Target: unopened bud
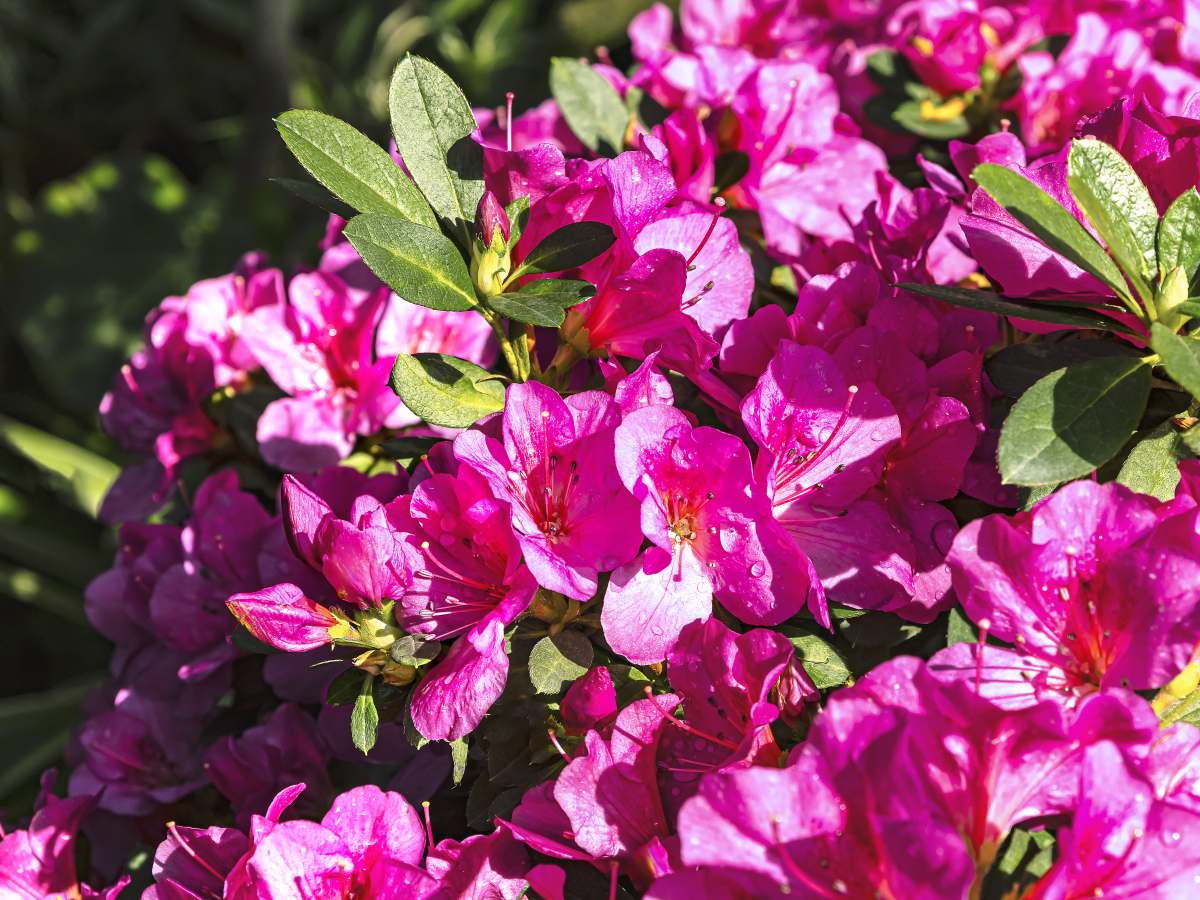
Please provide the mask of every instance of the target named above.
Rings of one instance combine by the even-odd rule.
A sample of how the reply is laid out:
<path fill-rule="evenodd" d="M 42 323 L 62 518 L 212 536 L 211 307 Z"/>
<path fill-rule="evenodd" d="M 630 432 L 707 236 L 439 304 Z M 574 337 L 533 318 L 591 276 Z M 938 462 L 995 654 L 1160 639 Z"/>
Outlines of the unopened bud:
<path fill-rule="evenodd" d="M 562 622 L 568 610 L 567 598 L 557 592 L 549 591 L 544 588 L 539 588 L 531 604 L 530 611 L 534 616 L 544 622 L 551 624 Z"/>
<path fill-rule="evenodd" d="M 507 214 L 497 198 L 491 191 L 485 191 L 479 202 L 474 223 L 474 237 L 486 247 L 492 246 L 495 242 L 495 234 L 497 227 L 500 231 L 501 239 L 497 252 L 502 253 L 510 237 L 510 224 Z"/>
<path fill-rule="evenodd" d="M 1188 277 L 1183 267 L 1175 267 L 1166 274 L 1162 281 L 1154 301 L 1159 322 L 1172 331 L 1176 331 L 1189 317 L 1175 312 L 1175 308 L 1188 298 Z"/>

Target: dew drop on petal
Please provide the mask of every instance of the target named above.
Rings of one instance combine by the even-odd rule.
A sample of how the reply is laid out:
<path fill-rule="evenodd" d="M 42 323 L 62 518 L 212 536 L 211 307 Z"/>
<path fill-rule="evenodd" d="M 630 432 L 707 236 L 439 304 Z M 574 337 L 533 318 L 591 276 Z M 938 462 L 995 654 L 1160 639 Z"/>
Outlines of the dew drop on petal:
<path fill-rule="evenodd" d="M 765 573 L 766 570 L 764 565 L 760 562 L 754 562 L 749 568 L 750 574 L 755 577 L 762 577 Z"/>
<path fill-rule="evenodd" d="M 932 530 L 931 537 L 934 544 L 940 553 L 944 555 L 951 549 L 953 542 L 958 530 L 956 525 L 949 521 L 942 521 L 935 525 Z"/>

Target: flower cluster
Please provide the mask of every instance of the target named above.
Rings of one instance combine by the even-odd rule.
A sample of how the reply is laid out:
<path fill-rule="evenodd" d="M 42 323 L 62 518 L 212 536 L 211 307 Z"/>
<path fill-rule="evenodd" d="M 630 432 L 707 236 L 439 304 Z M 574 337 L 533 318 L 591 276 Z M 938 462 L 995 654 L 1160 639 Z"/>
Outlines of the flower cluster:
<path fill-rule="evenodd" d="M 913 3 L 685 3 L 678 19 L 658 3 L 629 26 L 636 68 L 555 59 L 550 100 L 523 115 L 472 109 L 445 72 L 411 56 L 397 66 L 391 90 L 395 143 L 387 152 L 344 123 L 308 110 L 281 115 L 280 130 L 301 162 L 359 215 L 331 216 L 318 268 L 285 277 L 256 254 L 149 315 L 145 348 L 122 370 L 101 409 L 107 428 L 138 456 L 106 498 L 104 515 L 122 523 L 116 563 L 87 589 L 87 615 L 118 649 L 67 750 L 69 800 L 54 798 L 48 778 L 34 819 L 0 843 L 0 896 L 97 896 L 90 884 L 113 883 L 136 843 L 158 847 L 142 886 L 148 900 L 183 898 L 633 896 L 652 898 L 1184 898 L 1200 892 L 1200 358 L 1194 348 L 1200 286 L 1199 31 L 1179 4 Z M 71 846 L 79 829 L 89 836 L 91 874 L 77 879 Z"/>

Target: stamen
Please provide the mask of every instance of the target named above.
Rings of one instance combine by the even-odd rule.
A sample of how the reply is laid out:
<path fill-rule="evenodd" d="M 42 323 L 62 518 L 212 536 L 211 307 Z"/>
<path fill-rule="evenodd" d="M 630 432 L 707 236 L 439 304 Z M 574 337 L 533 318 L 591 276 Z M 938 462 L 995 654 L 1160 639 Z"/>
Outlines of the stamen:
<path fill-rule="evenodd" d="M 678 719 L 672 714 L 662 709 L 656 702 L 650 686 L 646 686 L 644 690 L 647 696 L 661 715 L 677 726 L 688 732 L 706 740 L 713 742 L 734 750 L 738 750 L 738 745 L 717 737 L 712 736 L 698 730 Z"/>
<path fill-rule="evenodd" d="M 165 823 L 169 833 L 173 836 L 185 853 L 191 857 L 194 861 L 223 882 L 226 877 L 215 869 L 205 861 L 199 857 L 193 849 L 189 847 L 177 830 L 175 821 Z"/>
<path fill-rule="evenodd" d="M 513 92 L 506 92 L 507 113 L 506 117 L 507 139 L 507 151 L 512 152 L 512 112 L 514 96 Z"/>
<path fill-rule="evenodd" d="M 986 618 L 981 618 L 978 624 L 980 629 L 979 642 L 977 652 L 977 656 L 975 682 L 975 693 L 979 696 L 981 689 L 983 662 L 983 651 L 986 644 L 988 631 L 990 630 L 990 619 Z"/>
<path fill-rule="evenodd" d="M 434 842 L 432 830 L 430 810 L 430 801 L 422 801 L 423 812 L 426 826 L 426 833 L 428 841 L 428 845 L 431 850 L 434 846 Z"/>
<path fill-rule="evenodd" d="M 811 462 L 819 457 L 830 445 L 846 421 L 851 406 L 859 389 L 856 385 L 849 385 L 848 390 L 848 395 L 841 414 L 837 423 L 828 436 L 819 448 L 795 459 L 791 471 L 781 479 L 777 478 L 776 485 L 777 498 L 781 488 L 789 484 L 802 474 Z M 772 506 L 777 507 L 791 502 L 809 488 L 804 488 L 788 497 L 776 499 Z M 818 490 L 822 485 L 817 485 Z"/>
<path fill-rule="evenodd" d="M 569 763 L 572 761 L 570 756 L 569 756 L 561 745 L 553 729 L 548 729 L 548 732 L 550 739 L 554 746 L 563 758 Z"/>
<path fill-rule="evenodd" d="M 829 900 L 835 900 L 834 896 L 823 886 L 816 883 L 803 872 L 787 852 L 779 835 L 779 820 L 778 816 L 772 816 L 770 820 L 772 835 L 775 844 L 775 848 L 782 860 L 785 868 L 799 883 L 815 893 Z"/>
<path fill-rule="evenodd" d="M 686 264 L 689 268 L 700 253 L 715 229 L 718 220 L 726 205 L 724 198 L 718 197 L 714 202 L 719 208 L 714 215 L 707 231 L 704 237 L 696 249 L 686 261 Z"/>
<path fill-rule="evenodd" d="M 610 883 L 609 900 L 616 900 L 617 892 L 617 883 L 619 864 L 615 859 L 610 861 L 610 874 L 611 872 Z"/>
<path fill-rule="evenodd" d="M 832 521 L 844 517 L 848 514 L 848 510 L 843 510 L 832 516 L 807 519 L 776 518 L 779 523 L 794 523 L 799 524 L 816 523 L 826 521 Z"/>
<path fill-rule="evenodd" d="M 598 60 L 601 64 L 615 68 L 607 47 L 603 45 L 595 47 L 595 54 Z"/>
<path fill-rule="evenodd" d="M 430 464 L 428 454 L 422 454 L 420 458 L 428 471 L 431 477 L 436 475 Z"/>

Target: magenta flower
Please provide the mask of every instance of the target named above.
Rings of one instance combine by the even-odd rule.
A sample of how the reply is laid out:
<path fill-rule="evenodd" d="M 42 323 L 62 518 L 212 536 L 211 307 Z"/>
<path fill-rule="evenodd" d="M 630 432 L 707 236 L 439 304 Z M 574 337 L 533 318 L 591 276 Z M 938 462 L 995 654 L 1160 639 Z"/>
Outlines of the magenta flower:
<path fill-rule="evenodd" d="M 294 704 L 286 703 L 274 710 L 262 725 L 249 729 L 238 739 L 228 735 L 209 748 L 204 757 L 204 768 L 210 780 L 230 801 L 237 812 L 237 827 L 249 829 L 252 815 L 265 815 L 273 797 L 283 788 L 302 782 L 308 786 L 301 799 L 289 809 L 291 818 L 307 818 L 323 814 L 335 792 L 327 768 L 328 753 L 314 720 Z"/>
<path fill-rule="evenodd" d="M 1200 636 L 1200 557 L 1189 539 L 1195 512 L 1183 511 L 1172 517 L 1159 501 L 1114 483 L 1099 485 L 1083 480 L 1065 486 L 1028 511 L 1012 517 L 992 516 L 969 523 L 956 539 L 948 559 L 954 573 L 956 593 L 974 622 L 988 621 L 991 634 L 1032 659 L 1032 667 L 1060 669 L 1066 689 L 1076 691 L 1087 686 L 1125 685 L 1137 690 L 1163 686 L 1185 667 Z"/>
<path fill-rule="evenodd" d="M 519 900 L 526 888 L 525 876 L 529 867 L 527 851 L 506 826 L 500 826 L 489 835 L 472 835 L 463 841 L 443 840 L 429 850 L 425 864 L 430 876 L 437 880 L 441 896 L 452 900 Z"/>
<path fill-rule="evenodd" d="M 42 775 L 39 805 L 27 829 L 11 831 L 0 840 L 0 896 L 8 900 L 42 900 L 60 897 L 80 897 L 80 892 L 75 863 L 75 838 L 82 820 L 93 808 L 95 801 L 93 797 L 79 797 L 68 800 L 57 798 L 52 792 L 56 771 L 49 770 Z M 115 897 L 129 880 L 125 878 L 111 889 L 100 894 L 105 900 Z M 97 896 L 85 884 L 82 888 L 84 897 Z"/>
<path fill-rule="evenodd" d="M 1117 744 L 1103 740 L 1086 751 L 1082 767 L 1080 801 L 1070 826 L 1060 829 L 1057 836 L 1058 858 L 1053 867 L 1026 895 L 1029 900 L 1079 900 L 1096 897 L 1163 898 L 1192 896 L 1200 882 L 1200 851 L 1189 838 L 1200 830 L 1200 812 L 1157 799 L 1154 789 Z"/>
<path fill-rule="evenodd" d="M 406 591 L 396 613 L 401 626 L 411 633 L 422 633 L 440 641 L 462 635 L 415 688 L 411 704 L 412 719 L 419 731 L 429 739 L 457 739 L 475 728 L 503 690 L 509 665 L 504 646 L 504 627 L 525 611 L 537 589 L 537 581 L 521 559 L 520 544 L 512 528 L 510 503 L 493 497 L 482 477 L 465 465 L 456 477 L 440 473 L 420 483 L 411 496 L 403 496 L 387 505 L 388 520 L 415 556 L 411 587 Z"/>
<path fill-rule="evenodd" d="M 585 736 L 589 730 L 597 730 L 603 737 L 608 738 L 619 711 L 611 675 L 606 667 L 600 666 L 591 669 L 573 683 L 564 696 L 559 706 L 566 733 L 572 736 Z"/>
<path fill-rule="evenodd" d="M 626 487 L 642 502 L 641 529 L 655 546 L 613 574 L 601 613 L 606 637 L 614 650 L 636 663 L 658 662 L 669 654 L 687 623 L 709 619 L 714 598 L 743 620 L 757 625 L 778 624 L 806 605 L 823 625 L 829 622 L 822 589 L 810 562 L 771 515 L 770 499 L 753 481 L 748 451 L 739 439 L 711 428 L 693 428 L 683 414 L 670 406 L 651 406 L 629 414 L 616 432 L 616 463 Z"/>
<path fill-rule="evenodd" d="M 638 503 L 622 484 L 614 460 L 614 433 L 622 415 L 616 402 L 606 393 L 591 391 L 573 395 L 564 401 L 556 391 L 536 382 L 509 387 L 503 417 L 503 445 L 478 431 L 464 431 L 453 442 L 457 458 L 481 472 L 495 496 L 507 498 L 512 505 L 513 523 L 525 562 L 540 585 L 583 602 L 596 594 L 598 573 L 622 566 L 637 555 L 641 539 L 637 524 Z"/>

